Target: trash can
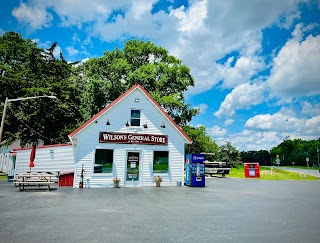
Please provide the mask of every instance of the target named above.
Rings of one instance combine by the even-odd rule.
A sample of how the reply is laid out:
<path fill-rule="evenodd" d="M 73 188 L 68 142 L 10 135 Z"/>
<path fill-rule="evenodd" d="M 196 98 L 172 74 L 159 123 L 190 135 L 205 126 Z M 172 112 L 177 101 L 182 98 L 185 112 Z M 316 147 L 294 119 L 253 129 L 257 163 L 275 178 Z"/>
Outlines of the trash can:
<path fill-rule="evenodd" d="M 244 168 L 245 178 L 260 178 L 260 170 L 259 163 L 244 163 Z"/>

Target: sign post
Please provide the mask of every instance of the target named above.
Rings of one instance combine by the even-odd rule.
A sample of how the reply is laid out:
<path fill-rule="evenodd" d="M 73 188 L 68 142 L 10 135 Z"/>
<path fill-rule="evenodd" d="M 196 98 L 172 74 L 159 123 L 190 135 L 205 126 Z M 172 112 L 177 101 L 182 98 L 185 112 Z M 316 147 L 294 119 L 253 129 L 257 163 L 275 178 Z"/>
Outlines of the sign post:
<path fill-rule="evenodd" d="M 317 148 L 317 154 L 318 164 L 319 174 L 320 172 L 320 167 L 319 160 L 319 156 L 320 152 L 318 146 Z"/>
<path fill-rule="evenodd" d="M 279 156 L 280 155 L 276 155 L 277 159 L 276 158 L 276 163 L 278 166 L 279 167 L 281 159 L 280 161 Z"/>

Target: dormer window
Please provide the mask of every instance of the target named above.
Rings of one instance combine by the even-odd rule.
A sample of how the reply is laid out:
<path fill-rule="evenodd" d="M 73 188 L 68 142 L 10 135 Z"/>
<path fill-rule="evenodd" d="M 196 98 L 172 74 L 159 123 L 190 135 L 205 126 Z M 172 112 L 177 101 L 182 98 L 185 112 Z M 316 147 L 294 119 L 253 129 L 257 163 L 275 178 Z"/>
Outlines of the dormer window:
<path fill-rule="evenodd" d="M 135 126 L 140 127 L 140 114 L 141 114 L 140 110 L 131 110 L 131 123 L 130 121 L 131 126 Z"/>

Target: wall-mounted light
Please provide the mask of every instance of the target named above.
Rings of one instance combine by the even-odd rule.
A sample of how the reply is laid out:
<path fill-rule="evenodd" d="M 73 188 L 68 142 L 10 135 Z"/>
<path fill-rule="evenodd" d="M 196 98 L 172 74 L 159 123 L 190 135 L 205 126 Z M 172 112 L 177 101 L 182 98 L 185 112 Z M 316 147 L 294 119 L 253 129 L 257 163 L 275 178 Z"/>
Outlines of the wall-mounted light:
<path fill-rule="evenodd" d="M 98 123 L 97 119 L 95 122 L 96 123 Z"/>
<path fill-rule="evenodd" d="M 144 128 L 148 128 L 148 127 L 146 122 L 143 126 Z"/>
<path fill-rule="evenodd" d="M 139 102 L 139 98 L 135 98 L 135 102 L 138 103 Z"/>
<path fill-rule="evenodd" d="M 165 126 L 164 121 L 161 126 L 161 128 L 165 128 Z"/>
<path fill-rule="evenodd" d="M 129 127 L 130 126 L 128 121 L 127 120 L 126 126 Z"/>
<path fill-rule="evenodd" d="M 106 123 L 106 125 L 110 125 L 109 119 Z"/>

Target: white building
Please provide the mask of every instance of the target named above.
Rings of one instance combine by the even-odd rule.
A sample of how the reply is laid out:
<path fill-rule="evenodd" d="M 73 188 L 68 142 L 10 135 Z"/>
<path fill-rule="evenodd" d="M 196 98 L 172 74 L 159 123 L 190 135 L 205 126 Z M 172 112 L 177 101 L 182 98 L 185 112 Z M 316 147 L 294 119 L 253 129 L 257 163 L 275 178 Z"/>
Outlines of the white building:
<path fill-rule="evenodd" d="M 56 172 L 63 173 L 73 173 L 75 167 L 74 162 L 73 149 L 71 144 L 59 144 L 55 145 L 36 146 L 36 154 L 34 162 L 35 167 L 31 168 L 32 172 L 47 172 L 58 173 Z M 28 147 L 26 148 L 14 148 L 13 151 L 16 152 L 16 158 L 15 173 L 24 173 L 27 171 L 31 171 L 29 166 L 30 162 L 30 156 L 32 147 Z"/>
<path fill-rule="evenodd" d="M 4 144 L 0 143 L 0 172 L 3 172 L 11 176 L 14 174 L 16 161 L 16 152 L 12 150 L 15 148 L 20 148 L 20 140 L 17 140 L 15 141 L 9 145 L 2 145 Z M 44 143 L 41 140 L 39 144 L 41 145 Z"/>
<path fill-rule="evenodd" d="M 84 187 L 109 187 L 113 186 L 113 179 L 117 177 L 121 180 L 120 185 L 124 187 L 141 186 L 150 186 L 154 185 L 153 180 L 154 176 L 158 175 L 163 177 L 162 186 L 175 186 L 177 182 L 183 182 L 184 178 L 184 146 L 188 143 L 192 143 L 190 139 L 181 129 L 140 84 L 136 84 L 130 89 L 69 135 L 69 137 L 73 145 L 75 165 L 74 187 L 77 188 L 81 179 L 81 171 L 84 170 L 83 177 Z"/>

